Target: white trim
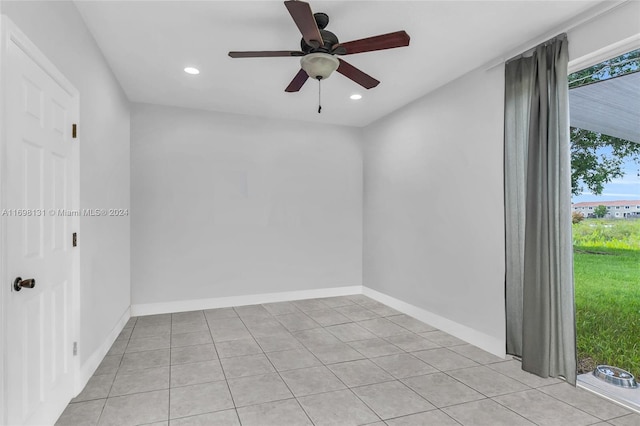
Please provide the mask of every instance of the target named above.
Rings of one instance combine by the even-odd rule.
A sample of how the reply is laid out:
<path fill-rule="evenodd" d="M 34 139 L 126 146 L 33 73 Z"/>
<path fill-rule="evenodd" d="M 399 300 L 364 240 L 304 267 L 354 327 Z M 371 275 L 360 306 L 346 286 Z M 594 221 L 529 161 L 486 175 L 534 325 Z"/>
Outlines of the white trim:
<path fill-rule="evenodd" d="M 76 397 L 80 393 L 99 366 L 117 338 L 124 328 L 131 315 L 131 309 L 127 308 L 111 331 L 100 346 L 88 357 L 86 362 L 81 367 L 77 375 L 77 379 L 74 384 L 75 386 L 75 393 Z M 82 346 L 79 349 L 79 355 L 82 350 Z"/>
<path fill-rule="evenodd" d="M 491 336 L 469 327 L 400 300 L 374 290 L 367 287 L 363 287 L 363 294 L 379 302 L 389 306 L 405 314 L 415 318 L 436 328 L 480 348 L 501 358 L 506 359 L 505 340 Z"/>
<path fill-rule="evenodd" d="M 569 62 L 568 69 L 569 74 L 579 71 L 599 63 L 640 48 L 640 33 L 632 36 L 584 55 Z M 589 373 L 577 375 L 576 386 L 596 395 L 626 408 L 640 414 L 640 402 L 634 403 L 623 398 L 619 389 L 612 388 L 607 391 L 606 386 L 596 386 L 595 383 L 599 384 L 595 378 Z M 614 216 L 619 217 L 619 212 L 616 212 Z M 611 217 L 611 213 L 607 212 L 607 216 Z"/>
<path fill-rule="evenodd" d="M 2 15 L 1 19 L 4 21 L 5 27 L 6 42 L 13 42 L 31 59 L 41 67 L 44 72 L 48 75 L 64 90 L 72 97 L 79 97 L 79 92 L 73 85 L 59 70 L 56 65 L 49 60 L 30 40 L 8 16 Z"/>
<path fill-rule="evenodd" d="M 563 33 L 566 33 L 585 23 L 589 22 L 619 6 L 624 4 L 629 0 L 611 0 L 609 1 L 604 1 L 564 22 L 553 29 L 542 34 L 515 48 L 501 56 L 489 61 L 478 69 L 488 70 L 501 65 L 518 56 L 525 54 L 546 41 Z"/>
<path fill-rule="evenodd" d="M 640 414 L 640 388 L 633 389 L 619 388 L 602 381 L 602 382 L 591 373 L 584 373 L 577 376 L 576 386 L 594 394 L 611 402 Z"/>
<path fill-rule="evenodd" d="M 8 297 L 8 290 L 5 285 L 0 285 L 0 379 L 0 424 L 6 424 L 8 413 L 5 409 L 8 401 L 6 391 L 7 383 L 5 371 L 7 370 L 5 352 L 7 346 L 6 331 L 6 316 L 5 301 Z M 4 109 L 4 102 L 0 101 L 0 210 L 6 206 L 5 169 L 6 148 L 4 122 L 5 118 Z M 7 225 L 6 218 L 0 218 L 0 283 L 5 283 L 9 281 L 6 262 L 7 232 Z M 5 67 L 3 58 L 6 58 L 4 41 L 5 35 L 5 20 L 4 15 L 0 15 L 0 100 L 4 99 L 4 79 Z"/>
<path fill-rule="evenodd" d="M 502 358 L 506 357 L 505 340 L 491 336 L 469 327 L 405 302 L 364 286 L 354 286 L 340 287 L 295 291 L 203 299 L 144 304 L 135 304 L 131 306 L 131 316 L 140 316 L 181 312 L 277 302 L 359 294 L 363 294 L 369 297 L 465 341 L 497 356 Z"/>
<path fill-rule="evenodd" d="M 79 122 L 79 108 L 80 96 L 79 92 L 59 70 L 56 65 L 51 62 L 7 16 L 3 14 L 0 18 L 0 138 L 0 210 L 6 205 L 5 171 L 6 145 L 4 122 L 5 113 L 4 80 L 7 48 L 10 42 L 15 44 L 65 91 L 72 97 L 71 121 L 75 123 Z M 0 424 L 6 424 L 8 413 L 6 409 L 7 397 L 7 377 L 4 373 L 7 369 L 5 353 L 7 349 L 6 332 L 7 323 L 6 318 L 8 294 L 8 286 L 4 283 L 9 283 L 11 279 L 8 275 L 8 269 L 6 263 L 6 217 L 1 217 L 0 222 L 0 293 L 1 298 L 0 305 L 0 375 Z M 70 341 L 78 341 L 80 325 L 79 271 L 80 267 L 80 251 L 77 247 L 72 256 L 72 268 L 71 281 L 72 297 L 70 303 L 70 310 L 72 327 Z M 71 203 L 74 209 L 79 206 L 79 148 L 76 140 L 72 149 L 72 157 L 73 167 L 72 174 L 73 186 Z M 79 357 L 74 357 L 71 363 L 71 379 L 73 383 L 77 382 L 80 366 Z M 59 409 L 61 413 L 68 401 L 63 401 L 59 398 L 54 401 L 46 401 L 52 412 Z M 72 228 L 77 231 L 79 227 L 79 218 L 72 218 Z"/>
<path fill-rule="evenodd" d="M 570 74 L 584 69 L 609 59 L 619 56 L 623 54 L 640 48 L 640 34 L 635 35 L 622 40 L 570 61 L 568 65 L 568 73 Z"/>
<path fill-rule="evenodd" d="M 295 291 L 237 296 L 165 302 L 161 303 L 137 304 L 131 306 L 131 316 L 139 316 L 179 312 L 229 307 L 296 300 L 341 296 L 358 294 L 362 294 L 362 286 L 361 285 L 351 286 Z"/>

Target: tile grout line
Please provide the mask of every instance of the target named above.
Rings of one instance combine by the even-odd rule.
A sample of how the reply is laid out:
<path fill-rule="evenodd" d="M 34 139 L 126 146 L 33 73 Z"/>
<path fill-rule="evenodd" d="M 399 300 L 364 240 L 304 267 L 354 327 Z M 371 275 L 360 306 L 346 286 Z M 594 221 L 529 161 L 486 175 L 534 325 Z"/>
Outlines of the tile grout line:
<path fill-rule="evenodd" d="M 545 396 L 547 396 L 556 401 L 571 408 L 575 409 L 582 413 L 587 415 L 597 420 L 595 423 L 608 422 L 607 420 L 603 420 L 580 409 L 566 402 L 545 393 L 536 388 L 531 388 L 527 390 L 518 391 L 492 397 L 490 399 L 499 404 L 505 408 L 523 417 L 532 423 L 537 424 L 532 420 L 517 412 L 509 407 L 494 399 L 500 397 L 517 393 L 527 392 L 531 391 L 535 391 L 540 393 Z"/>
<path fill-rule="evenodd" d="M 635 415 L 636 416 L 640 417 L 640 413 L 638 413 L 631 411 L 630 413 L 620 416 L 614 417 L 608 420 L 603 420 L 604 422 L 608 422 L 612 420 L 620 419 L 624 417 L 630 417 Z"/>
<path fill-rule="evenodd" d="M 378 417 L 378 419 L 384 423 L 384 420 L 355 393 L 351 388 L 330 369 L 319 359 L 316 356 L 312 351 L 305 347 L 322 365 L 324 367 L 339 381 L 344 385 L 346 389 L 343 389 L 348 391 L 364 404 L 374 415 Z M 289 389 L 296 401 L 303 410 L 311 422 L 314 424 L 309 415 L 300 402 L 295 394 Z M 289 387 L 286 382 L 282 377 L 274 364 L 274 368 L 288 389 Z M 320 394 L 333 392 L 335 391 L 328 391 L 326 392 L 318 393 Z M 324 329 L 327 328 L 319 324 L 320 328 Z M 343 343 L 350 347 L 347 342 L 341 342 Z M 301 341 L 300 343 L 305 346 Z M 319 395 L 317 394 L 311 394 L 314 395 Z M 304 395 L 307 396 L 312 396 L 310 395 Z M 270 363 L 272 361 L 269 359 Z M 357 350 L 355 351 L 360 353 Z M 333 364 L 328 364 L 331 365 Z"/>
<path fill-rule="evenodd" d="M 491 398 L 510 394 L 520 392 L 526 391 L 535 389 L 530 386 L 526 384 L 522 383 L 503 374 L 495 370 L 490 369 L 495 373 L 499 375 L 508 379 L 513 380 L 527 387 L 527 389 L 516 391 L 509 392 L 492 396 L 487 395 L 481 391 L 466 383 L 452 375 L 448 372 L 456 371 L 473 368 L 484 367 L 489 368 L 484 365 L 480 364 L 482 365 L 452 369 L 445 371 L 441 371 L 446 375 L 451 378 L 479 393 L 487 398 Z"/>
<path fill-rule="evenodd" d="M 537 425 L 539 424 L 521 414 L 510 408 L 502 404 L 498 401 L 494 400 L 494 397 L 489 397 L 483 394 L 482 394 L 486 398 L 473 401 L 463 402 L 450 405 L 442 408 L 449 408 L 459 406 L 473 402 L 484 401 L 489 400 L 497 404 L 518 416 L 533 424 Z M 509 395 L 510 393 L 495 396 L 500 396 Z M 510 392 L 512 393 L 525 392 L 523 391 L 517 391 L 515 392 Z M 528 389 L 531 390 L 533 389 Z"/>
<path fill-rule="evenodd" d="M 284 384 L 285 385 L 292 396 L 292 397 L 305 414 L 313 426 L 315 424 L 307 412 L 297 398 L 289 386 L 286 382 L 282 377 L 280 373 L 271 360 L 268 356 L 267 354 L 259 343 L 256 344 L 258 344 L 263 352 L 263 356 L 266 358 L 273 368 L 280 379 Z M 238 315 L 241 321 L 252 337 L 257 342 L 257 338 L 246 325 L 246 324 L 240 315 Z M 281 324 L 279 320 L 276 319 L 274 315 L 272 315 L 276 321 Z M 266 310 L 262 304 L 258 305 L 261 306 Z M 278 402 L 276 401 L 270 401 L 273 402 Z M 314 353 L 312 355 L 315 357 Z M 261 405 L 259 404 L 254 404 L 257 405 Z M 301 342 L 298 343 L 302 344 Z M 291 333 L 290 330 L 289 333 Z M 294 338 L 295 340 L 295 335 Z"/>
<path fill-rule="evenodd" d="M 345 390 L 351 391 L 351 393 L 363 403 L 366 407 L 370 409 L 372 413 L 376 415 L 380 420 L 380 421 L 384 422 L 380 416 L 370 407 L 355 394 L 348 385 L 341 380 L 327 365 L 333 365 L 331 364 L 326 364 L 319 359 L 315 354 L 294 336 L 294 337 L 305 349 L 307 351 L 319 362 L 320 362 L 321 366 L 328 370 L 344 387 L 345 385 Z M 290 390 L 291 393 L 300 407 L 305 413 L 311 422 L 314 426 L 315 424 L 309 415 L 300 402 L 297 396 Z M 325 326 L 321 324 L 316 321 L 311 317 L 307 315 L 321 328 L 326 331 L 326 328 L 331 326 Z M 320 395 L 325 393 L 336 392 L 337 391 L 330 391 L 322 392 L 315 394 L 306 395 L 304 396 Z M 364 356 L 365 355 L 361 353 L 357 350 L 350 347 L 352 346 L 345 342 L 341 342 L 348 346 L 352 349 Z M 349 322 L 343 324 L 355 323 L 351 319 L 345 316 L 349 321 Z M 285 380 L 280 376 L 283 382 L 287 384 Z M 306 315 L 306 311 L 302 313 Z M 333 310 L 333 308 L 327 308 Z M 334 325 L 339 325 L 337 324 L 331 324 Z M 292 371 L 291 369 L 287 371 Z M 333 333 L 329 332 L 330 333 L 333 335 Z M 277 373 L 280 374 L 280 372 Z"/>
<path fill-rule="evenodd" d="M 378 417 L 382 421 L 383 421 L 381 417 L 354 392 L 353 392 L 352 388 L 347 385 L 343 380 L 336 376 L 334 372 L 326 366 L 329 365 L 341 364 L 343 362 L 336 363 L 326 364 L 319 360 L 315 354 L 307 347 L 294 336 L 293 336 L 298 342 L 302 344 L 302 346 L 316 358 L 321 364 L 324 367 L 346 388 L 342 390 L 349 391 L 368 408 L 372 411 L 372 413 Z M 313 423 L 308 414 L 298 399 L 298 398 L 291 390 L 286 382 L 282 377 L 280 373 L 270 359 L 266 353 L 264 353 L 265 356 L 272 365 L 274 369 L 290 392 L 294 398 L 303 410 L 313 425 Z M 308 330 L 314 329 L 318 329 L 319 328 L 324 330 L 328 326 L 324 326 L 318 323 L 304 311 L 301 312 L 308 317 L 313 321 L 317 323 L 318 327 L 312 328 Z M 352 349 L 359 353 L 367 359 L 369 359 L 366 356 L 350 346 L 348 342 L 340 342 L 348 346 Z M 316 394 L 304 395 L 306 396 L 319 395 L 333 392 L 335 391 L 328 391 L 324 392 L 320 392 Z M 253 335 L 248 327 L 246 327 L 246 323 L 241 319 L 241 320 L 250 333 L 254 339 L 257 337 Z M 394 381 L 399 381 L 395 378 L 392 380 L 385 381 L 381 383 L 384 383 Z M 329 306 L 326 310 L 336 310 L 330 307 Z M 352 320 L 347 323 L 355 323 L 357 322 Z M 276 315 L 272 315 L 277 321 Z M 287 328 L 290 334 L 293 332 Z M 289 371 L 297 370 L 296 368 L 292 370 L 286 370 Z M 295 330 L 298 331 L 305 331 L 303 330 Z M 371 340 L 369 339 L 362 339 L 365 340 Z M 377 335 L 376 338 L 380 338 Z M 350 361 L 344 361 L 345 363 Z M 303 367 L 299 369 L 304 369 Z M 419 394 L 418 396 L 422 398 Z M 259 405 L 258 403 L 254 405 Z M 329 333 L 332 334 L 334 333 Z M 367 385 L 362 385 L 365 386 Z"/>
<path fill-rule="evenodd" d="M 171 388 L 172 390 L 171 381 L 172 366 L 171 361 L 172 353 L 173 331 L 173 312 L 170 317 L 170 324 L 169 330 L 170 328 L 169 345 L 169 378 L 168 387 L 169 385 L 168 393 L 168 397 L 167 424 L 171 423 L 170 422 L 171 416 Z"/>
<path fill-rule="evenodd" d="M 127 341 L 127 345 L 125 345 L 125 348 L 115 373 L 113 381 L 110 386 L 103 406 L 97 421 L 96 424 L 99 424 L 102 417 L 111 393 L 114 384 L 120 368 L 124 360 L 124 356 L 126 353 L 126 349 L 128 346 L 134 331 L 137 324 L 137 316 L 132 328 L 132 333 L 128 336 Z"/>
<path fill-rule="evenodd" d="M 514 413 L 519 416 L 524 418 L 528 421 L 536 425 L 538 425 L 539 424 L 521 414 L 517 412 L 513 409 L 503 404 L 499 401 L 498 401 L 493 398 L 489 398 L 493 401 L 509 411 Z M 535 389 L 529 389 L 532 390 L 537 390 Z M 519 391 L 522 392 L 526 392 L 524 391 Z M 517 392 L 512 392 L 515 393 L 519 393 Z"/>
<path fill-rule="evenodd" d="M 548 394 L 542 391 L 538 388 L 534 388 L 539 392 L 553 399 L 569 406 L 581 412 L 598 420 L 598 422 L 608 422 L 613 419 L 605 419 L 601 418 L 596 415 L 591 414 L 572 404 L 568 402 L 564 401 L 553 395 Z M 541 386 L 540 388 L 544 387 L 548 387 L 562 383 L 567 383 L 564 381 L 560 381 L 562 382 Z M 615 417 L 613 418 L 623 417 L 629 414 L 629 413 L 623 416 Z M 627 408 L 619 405 L 619 407 L 626 409 Z M 631 410 L 630 413 L 634 413 Z"/>
<path fill-rule="evenodd" d="M 313 321 L 319 326 L 308 330 L 317 329 L 327 331 L 327 327 L 351 323 L 358 325 L 373 334 L 373 337 L 346 342 L 342 342 L 339 338 L 340 344 L 344 345 L 364 357 L 363 359 L 371 362 L 376 365 L 374 359 L 393 355 L 395 354 L 391 354 L 369 357 L 351 345 L 352 343 L 376 339 L 397 348 L 401 351 L 395 355 L 400 355 L 407 354 L 428 365 L 434 368 L 435 372 L 410 376 L 404 379 L 397 378 L 383 367 L 377 366 L 390 375 L 392 379 L 370 384 L 366 384 L 350 387 L 332 371 L 329 367 L 335 365 L 351 362 L 353 361 L 344 361 L 326 364 L 320 360 L 314 352 L 308 347 L 290 330 L 279 321 L 277 317 L 262 304 L 255 306 L 260 306 L 267 311 L 269 316 L 267 317 L 276 321 L 287 330 L 287 334 L 303 346 L 298 350 L 303 350 L 311 354 L 314 359 L 320 362 L 319 368 L 321 366 L 326 369 L 348 390 L 370 410 L 379 418 L 382 419 L 376 412 L 355 393 L 354 389 L 385 383 L 396 381 L 431 404 L 431 401 L 419 394 L 409 386 L 402 381 L 414 377 L 426 376 L 437 373 L 442 373 L 447 377 L 475 391 L 480 395 L 485 397 L 475 401 L 490 400 L 514 414 L 535 424 L 535 422 L 524 415 L 499 402 L 495 398 L 534 390 L 547 397 L 548 397 L 577 412 L 590 417 L 594 421 L 600 421 L 607 422 L 614 419 L 629 417 L 635 414 L 631 412 L 607 419 L 600 419 L 599 416 L 590 414 L 572 403 L 563 400 L 551 394 L 548 394 L 540 389 L 556 385 L 562 383 L 562 381 L 554 383 L 545 383 L 539 386 L 533 386 L 518 379 L 491 367 L 504 363 L 508 363 L 514 360 L 508 359 L 493 362 L 483 363 L 467 355 L 458 352 L 452 349 L 452 347 L 463 346 L 464 342 L 458 345 L 442 346 L 438 342 L 433 342 L 424 336 L 388 319 L 388 317 L 397 316 L 401 314 L 395 314 L 383 316 L 374 311 L 370 311 L 377 317 L 360 320 L 354 320 L 336 309 L 349 306 L 357 306 L 365 310 L 369 310 L 366 306 L 347 298 L 352 304 L 334 307 L 329 305 L 326 308 L 309 310 L 308 307 L 313 305 L 305 306 L 306 311 L 302 310 L 295 305 L 291 306 Z M 458 379 L 450 374 L 463 369 L 476 368 L 479 367 L 485 367 L 501 377 L 512 380 L 526 387 L 526 389 L 522 390 L 509 392 L 491 397 Z M 396 335 L 382 337 L 363 326 L 357 323 L 373 319 L 385 319 L 391 323 L 407 331 L 409 336 L 416 336 L 438 346 L 437 348 L 421 349 L 412 351 L 404 349 L 387 340 L 388 338 Z M 479 365 L 468 367 L 456 368 L 443 371 L 418 357 L 413 353 L 424 351 L 428 351 L 434 349 L 446 349 L 464 358 L 473 361 Z M 251 331 L 247 324 L 242 316 L 238 315 L 236 310 L 232 307 L 234 313 L 249 335 L 261 352 L 260 355 L 265 357 L 277 375 L 283 383 L 311 423 L 314 424 L 309 415 L 300 402 L 300 398 L 293 394 L 292 390 L 283 378 L 282 374 L 287 371 L 294 371 L 312 367 L 301 367 L 288 370 L 279 371 L 261 344 L 258 343 L 257 338 L 254 332 L 261 332 L 262 330 Z M 136 317 L 131 328 L 131 332 L 127 337 L 123 352 L 117 366 L 113 381 L 111 383 L 108 393 L 97 420 L 98 422 L 103 418 L 108 401 L 113 398 L 111 395 L 116 379 L 120 373 L 124 373 L 121 369 L 124 364 L 124 357 L 127 353 L 127 348 L 131 343 L 135 330 L 141 327 Z M 325 326 L 319 323 L 307 313 L 319 310 L 333 311 L 348 318 L 351 322 L 345 323 L 333 324 Z M 242 424 L 236 403 L 230 389 L 229 380 L 223 367 L 219 352 L 212 333 L 212 325 L 203 310 L 194 312 L 199 312 L 204 315 L 214 351 L 217 357 L 217 361 L 219 365 L 229 393 L 238 421 Z M 169 413 L 167 421 L 171 422 L 171 408 L 170 406 L 172 385 L 171 387 L 171 378 L 173 365 L 171 360 L 173 348 L 172 346 L 173 338 L 173 315 L 176 313 L 172 313 L 170 318 L 169 357 Z M 449 405 L 445 407 L 435 407 L 435 409 L 409 414 L 388 419 L 389 420 L 400 418 L 437 410 L 448 418 L 452 418 L 444 410 L 448 408 L 463 405 L 473 401 L 468 401 Z M 305 397 L 335 392 L 335 390 L 312 394 L 303 396 Z M 282 349 L 269 352 L 270 353 L 277 353 L 293 349 Z M 263 402 L 261 403 L 251 404 L 243 407 L 249 407 L 269 403 Z M 121 396 L 152 392 L 152 391 L 130 393 Z M 269 334 L 260 338 L 272 338 L 278 336 Z M 268 402 L 276 402 L 290 399 L 292 398 L 289 397 Z M 189 344 L 184 347 L 202 346 L 202 344 Z M 180 364 L 179 365 L 192 364 L 200 361 L 193 361 Z M 103 398 L 97 398 L 78 402 L 87 402 L 97 400 Z M 190 415 L 179 418 L 192 417 L 197 415 Z M 255 374 L 250 376 L 242 376 L 245 377 L 257 376 L 260 374 Z M 211 412 L 225 411 L 225 409 L 212 411 Z M 148 352 L 146 351 L 138 351 L 133 353 Z M 148 367 L 139 370 L 143 370 L 155 367 Z M 259 326 L 259 322 L 255 324 L 255 328 Z M 215 382 L 219 380 L 214 380 L 205 383 Z M 244 317 L 251 317 L 250 313 Z M 452 420 L 458 423 L 453 417 Z M 480 356 L 479 359 L 485 359 Z M 333 333 L 328 333 L 334 336 Z"/>
<path fill-rule="evenodd" d="M 370 358 L 353 348 L 349 343 L 352 343 L 353 341 L 349 342 L 340 342 L 344 344 L 345 344 L 353 349 L 357 352 L 361 354 L 365 359 L 369 359 L 370 361 Z M 250 330 L 246 325 L 246 324 L 238 314 L 238 317 L 245 327 L 247 329 L 254 340 L 255 341 L 256 336 L 252 334 Z M 391 342 L 386 341 L 383 337 L 379 336 L 374 333 L 375 339 L 378 339 L 389 344 L 390 344 L 395 347 Z M 279 374 L 279 372 L 275 367 L 262 347 L 262 352 L 273 366 L 277 373 Z M 322 365 L 326 367 L 328 365 L 341 364 L 339 363 L 332 363 L 326 364 L 318 360 L 321 364 Z M 316 328 L 325 329 L 328 327 L 323 325 L 318 323 Z M 421 338 L 425 338 L 412 331 L 410 330 L 406 330 L 411 334 L 416 335 Z M 412 356 L 410 352 L 406 351 L 401 348 L 397 348 L 403 352 L 400 353 L 406 353 Z M 339 381 L 345 385 L 346 389 L 352 390 L 351 389 L 351 388 L 345 384 L 342 380 L 338 378 Z M 208 319 L 205 315 L 205 319 L 207 322 L 208 327 L 209 325 L 209 332 L 211 332 L 210 325 Z M 299 311 L 305 316 L 309 317 L 306 312 L 302 311 Z M 218 356 L 218 360 L 220 360 L 219 355 L 219 353 L 217 353 L 217 349 L 215 345 L 214 346 L 214 347 Z M 277 321 L 276 315 L 274 315 L 270 313 L 271 317 L 274 317 Z M 377 318 L 385 318 L 380 316 L 379 315 L 379 314 L 373 313 L 379 317 Z M 224 373 L 224 369 L 222 369 L 223 371 L 223 375 L 225 376 L 225 380 L 227 380 L 226 378 L 226 374 Z M 325 310 L 334 310 L 334 309 L 330 307 Z M 350 322 L 355 323 L 359 322 L 357 321 L 349 320 L 351 321 Z M 317 359 L 317 357 L 311 352 L 312 356 Z M 293 338 L 299 341 L 294 335 Z M 295 308 L 299 310 L 299 308 L 295 307 L 295 304 L 294 306 Z M 371 340 L 369 339 L 361 339 L 364 340 Z M 441 370 L 435 369 L 439 372 Z M 331 373 L 335 376 L 335 375 L 332 371 Z M 400 380 L 395 378 L 394 378 L 394 380 Z M 398 327 L 405 328 L 401 326 L 400 326 Z M 294 398 L 296 398 L 297 399 L 298 398 L 294 396 Z M 304 345 L 303 343 L 303 347 L 305 347 Z M 291 331 L 288 332 L 291 333 Z M 305 349 L 308 350 L 308 348 Z M 362 308 L 365 309 L 367 308 Z M 360 341 L 362 340 L 357 340 Z M 228 381 L 227 384 L 228 386 Z M 285 384 L 286 386 L 286 381 Z M 288 384 L 287 387 L 288 389 Z M 235 407 L 235 402 L 234 405 Z"/>
<path fill-rule="evenodd" d="M 366 407 L 381 421 L 385 423 L 383 419 L 352 390 L 348 385 L 329 368 L 328 369 L 327 365 L 334 365 L 340 363 L 326 364 L 319 359 L 313 353 L 308 347 L 307 349 L 322 365 L 325 368 L 341 383 L 345 386 L 344 390 L 348 391 L 358 399 Z M 363 356 L 365 355 L 350 346 L 347 342 L 343 342 L 332 333 L 329 330 L 329 333 L 338 339 L 341 343 L 345 344 L 352 349 Z M 296 396 L 294 394 L 294 397 L 305 413 L 307 413 L 306 411 Z M 327 391 L 322 393 L 307 395 L 304 396 L 309 396 L 322 394 L 327 393 L 334 392 L 336 391 Z M 319 325 L 323 330 L 327 331 L 325 326 Z M 307 348 L 301 341 L 300 343 Z M 350 323 L 355 323 L 355 321 L 351 321 Z M 349 360 L 344 362 L 350 362 Z M 307 414 L 308 418 L 310 416 Z M 330 308 L 334 310 L 336 309 Z"/>
<path fill-rule="evenodd" d="M 434 406 L 435 408 L 431 410 L 428 410 L 410 414 L 393 417 L 385 420 L 383 420 L 383 422 L 400 419 L 408 417 L 415 415 L 434 412 L 437 411 L 448 417 L 450 419 L 459 425 L 463 425 L 455 419 L 439 408 Z"/>
<path fill-rule="evenodd" d="M 236 416 L 240 425 L 242 424 L 239 415 L 233 394 L 231 391 L 229 383 L 227 378 L 226 373 L 223 367 L 221 359 L 211 331 L 211 326 L 209 322 L 209 318 L 202 310 L 208 328 L 212 343 L 218 362 L 220 365 L 220 369 L 223 375 L 225 383 L 231 399 Z"/>

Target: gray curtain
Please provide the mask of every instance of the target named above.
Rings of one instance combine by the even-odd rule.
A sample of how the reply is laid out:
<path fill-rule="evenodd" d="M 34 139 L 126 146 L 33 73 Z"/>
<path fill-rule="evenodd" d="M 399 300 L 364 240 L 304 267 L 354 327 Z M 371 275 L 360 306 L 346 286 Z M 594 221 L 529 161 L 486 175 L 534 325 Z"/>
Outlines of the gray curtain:
<path fill-rule="evenodd" d="M 519 58 L 507 63 L 505 73 L 505 192 L 507 352 L 522 357 L 522 369 L 543 377 L 565 377 L 568 382 L 575 385 L 576 375 L 575 328 L 571 226 L 571 179 L 567 70 L 568 58 L 566 34 L 535 48 L 532 56 Z"/>

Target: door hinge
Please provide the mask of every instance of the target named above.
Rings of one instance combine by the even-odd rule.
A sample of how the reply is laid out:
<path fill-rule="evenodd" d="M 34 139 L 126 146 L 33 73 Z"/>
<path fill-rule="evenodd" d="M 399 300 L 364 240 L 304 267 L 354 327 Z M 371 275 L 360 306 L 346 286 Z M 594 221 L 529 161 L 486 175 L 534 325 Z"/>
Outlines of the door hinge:
<path fill-rule="evenodd" d="M 77 234 L 75 231 L 72 235 L 72 246 L 75 247 L 77 246 Z"/>
<path fill-rule="evenodd" d="M 74 343 L 73 341 L 73 356 L 77 356 L 78 348 L 78 344 L 76 340 Z"/>
<path fill-rule="evenodd" d="M 77 124 L 73 123 L 75 124 L 72 124 L 72 138 L 77 138 Z"/>

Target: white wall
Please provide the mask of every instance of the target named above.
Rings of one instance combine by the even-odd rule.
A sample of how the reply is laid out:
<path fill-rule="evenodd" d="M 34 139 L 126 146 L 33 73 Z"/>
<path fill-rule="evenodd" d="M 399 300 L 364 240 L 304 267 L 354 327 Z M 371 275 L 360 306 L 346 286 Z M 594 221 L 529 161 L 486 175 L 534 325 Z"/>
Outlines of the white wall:
<path fill-rule="evenodd" d="M 489 337 L 489 342 L 473 342 L 491 350 L 494 341 L 504 341 L 504 261 L 503 174 L 502 169 L 504 68 L 500 66 L 487 71 L 475 71 L 367 127 L 364 132 L 365 161 L 364 212 L 364 286 L 406 302 L 465 327 L 476 330 Z"/>
<path fill-rule="evenodd" d="M 360 285 L 362 274 L 362 158 L 359 129 L 139 104 L 133 104 L 131 153 L 132 191 L 132 301 L 133 307 L 158 303 Z"/>
<path fill-rule="evenodd" d="M 80 92 L 80 208 L 130 208 L 130 181 L 129 164 L 130 152 L 129 103 L 96 44 L 72 2 L 59 2 L 3 1 L 3 11 L 61 71 Z M 80 286 L 81 312 L 79 355 L 83 364 L 91 357 L 100 359 L 104 354 L 99 354 L 119 320 L 130 306 L 130 222 L 128 217 L 108 218 L 82 217 L 78 238 L 81 256 Z"/>
<path fill-rule="evenodd" d="M 447 330 L 495 353 L 504 353 L 505 314 L 504 309 L 503 132 L 504 63 L 489 70 L 476 70 L 365 128 L 364 133 L 364 240 L 363 285 L 442 318 L 442 324 Z M 593 52 L 638 36 L 640 32 L 640 2 L 627 2 L 568 31 L 570 59 L 575 60 L 589 56 Z"/>

